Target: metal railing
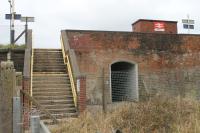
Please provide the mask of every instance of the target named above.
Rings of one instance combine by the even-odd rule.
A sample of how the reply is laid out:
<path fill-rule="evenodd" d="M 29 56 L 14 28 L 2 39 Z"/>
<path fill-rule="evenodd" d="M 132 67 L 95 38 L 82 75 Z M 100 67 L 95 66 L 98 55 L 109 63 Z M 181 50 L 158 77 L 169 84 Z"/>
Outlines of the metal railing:
<path fill-rule="evenodd" d="M 76 108 L 77 106 L 77 94 L 75 85 L 74 78 L 71 65 L 69 56 L 68 52 L 65 52 L 65 49 L 64 44 L 61 36 L 61 46 L 63 55 L 64 63 L 66 64 L 67 68 L 70 81 L 72 91 L 74 103 L 75 105 Z"/>
<path fill-rule="evenodd" d="M 47 110 L 45 110 L 47 109 L 43 107 L 35 98 L 31 96 L 26 92 L 24 90 L 20 90 L 20 91 L 29 101 L 33 102 L 33 103 L 38 109 L 39 110 L 46 114 L 49 118 L 53 120 L 54 123 L 58 123 L 58 121 L 55 116 L 54 116 Z"/>

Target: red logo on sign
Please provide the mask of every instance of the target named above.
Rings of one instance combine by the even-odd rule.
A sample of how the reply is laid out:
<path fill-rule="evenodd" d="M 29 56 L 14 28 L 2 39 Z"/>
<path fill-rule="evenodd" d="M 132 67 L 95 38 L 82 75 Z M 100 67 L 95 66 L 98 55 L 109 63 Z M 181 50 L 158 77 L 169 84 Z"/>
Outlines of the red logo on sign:
<path fill-rule="evenodd" d="M 165 31 L 165 26 L 164 22 L 154 22 L 154 31 Z"/>

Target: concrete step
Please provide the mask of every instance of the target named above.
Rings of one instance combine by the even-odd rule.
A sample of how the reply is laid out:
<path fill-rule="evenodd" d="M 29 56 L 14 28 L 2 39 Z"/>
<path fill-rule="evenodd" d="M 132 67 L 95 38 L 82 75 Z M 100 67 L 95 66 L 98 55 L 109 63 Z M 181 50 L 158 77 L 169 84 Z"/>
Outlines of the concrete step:
<path fill-rule="evenodd" d="M 49 80 L 51 79 L 46 80 L 48 79 L 42 79 L 44 80 L 40 79 L 36 78 L 38 79 L 33 79 L 32 83 L 35 85 L 36 84 L 69 84 L 70 82 L 70 80 L 66 78 L 62 79 L 63 78 L 56 79 L 56 78 Z"/>
<path fill-rule="evenodd" d="M 73 108 L 74 109 L 75 108 L 74 104 L 58 104 L 54 105 L 44 105 L 42 106 L 46 109 L 55 109 L 58 108 L 56 109 L 69 108 Z"/>
<path fill-rule="evenodd" d="M 65 93 L 61 92 L 33 92 L 33 96 L 35 97 L 42 96 L 59 96 L 72 95 L 72 91 L 66 91 Z"/>
<path fill-rule="evenodd" d="M 39 69 L 46 70 L 54 70 L 54 69 L 57 70 L 63 70 L 67 71 L 67 70 L 66 66 L 33 66 L 33 70 L 41 70 Z M 56 72 L 57 71 L 55 71 L 55 72 Z"/>
<path fill-rule="evenodd" d="M 60 119 L 72 117 L 77 117 L 78 116 L 77 112 L 73 113 L 52 113 L 53 117 L 54 116 L 58 119 Z M 41 114 L 40 117 L 42 120 L 47 119 L 49 119 L 47 115 L 43 114 Z"/>
<path fill-rule="evenodd" d="M 63 57 L 62 59 L 56 60 L 49 60 L 43 59 L 45 60 L 38 59 L 34 59 L 36 60 L 32 63 L 64 63 Z"/>
<path fill-rule="evenodd" d="M 47 81 L 51 82 L 52 81 L 60 81 L 58 82 L 63 81 L 69 81 L 69 77 L 67 76 L 55 77 L 57 76 L 45 76 L 47 77 L 43 76 L 36 76 L 32 78 L 32 81 L 38 82 L 42 82 L 45 81 L 43 82 Z"/>
<path fill-rule="evenodd" d="M 63 62 L 64 64 L 64 62 L 63 58 L 47 58 L 49 59 L 45 58 L 39 57 L 41 58 L 34 58 L 33 62 Z"/>
<path fill-rule="evenodd" d="M 38 100 L 38 102 L 42 105 L 50 105 L 63 104 L 73 104 L 74 103 L 73 99 L 66 99 L 64 100 Z"/>
<path fill-rule="evenodd" d="M 33 91 L 33 93 L 41 92 L 39 93 L 48 92 L 64 92 L 62 93 L 71 91 L 71 88 L 34 88 Z"/>
<path fill-rule="evenodd" d="M 58 70 L 63 70 L 67 71 L 67 68 L 64 66 L 35 66 L 34 65 L 33 70 L 45 69 L 43 70 L 55 70 L 53 69 Z"/>
<path fill-rule="evenodd" d="M 34 64 L 32 65 L 37 66 L 65 66 L 66 68 L 66 65 L 62 62 L 59 63 L 55 62 L 47 62 L 43 63 L 41 62 L 37 63 L 39 62 L 34 62 Z"/>
<path fill-rule="evenodd" d="M 57 104 L 55 105 L 51 105 L 45 106 L 47 105 L 42 105 L 42 108 L 43 106 L 46 110 L 51 112 L 52 113 L 58 112 L 56 113 L 61 112 L 66 112 L 64 113 L 68 112 L 75 111 L 75 106 L 72 104 Z M 37 107 L 33 105 L 32 108 L 37 108 Z"/>
<path fill-rule="evenodd" d="M 35 51 L 33 52 L 37 55 L 38 54 L 45 54 L 43 55 L 48 54 L 56 54 L 54 55 L 58 54 L 56 55 L 62 55 L 62 52 L 60 51 Z"/>
<path fill-rule="evenodd" d="M 71 83 L 66 83 L 68 84 L 49 84 L 51 85 L 47 84 L 33 84 L 32 87 L 35 88 L 49 88 L 47 87 L 52 88 L 69 88 L 70 84 Z"/>
<path fill-rule="evenodd" d="M 54 61 L 56 60 L 54 59 L 59 59 L 60 62 L 61 60 L 64 61 L 63 57 L 59 55 L 50 55 L 52 56 L 48 55 L 50 56 L 46 55 L 47 56 L 38 55 L 36 56 L 35 54 L 33 62 L 34 61 L 35 62 L 43 60 L 46 61 L 44 60 L 49 61 L 55 62 Z M 51 59 L 52 59 L 52 60 L 51 61 Z"/>
<path fill-rule="evenodd" d="M 60 83 L 61 82 L 65 82 L 65 80 L 68 84 L 69 80 L 69 77 L 33 77 L 32 81 L 34 82 L 32 83 L 43 82 L 56 82 Z"/>
<path fill-rule="evenodd" d="M 64 77 L 68 77 L 68 73 L 66 72 L 33 72 L 33 78 L 40 78 L 44 77 L 48 77 L 52 78 L 50 77 L 55 78 L 59 78 L 59 77 L 63 78 Z"/>
<path fill-rule="evenodd" d="M 62 56 L 62 52 L 56 51 L 58 52 L 35 52 L 33 53 L 34 57 L 41 56 Z"/>
<path fill-rule="evenodd" d="M 63 62 L 63 58 L 61 57 L 49 57 L 47 58 L 42 56 L 40 57 L 34 57 L 33 63 L 34 62 L 41 61 L 39 62 L 44 61 L 50 60 L 53 61 L 57 60 L 60 61 L 62 60 Z"/>
<path fill-rule="evenodd" d="M 35 65 L 34 64 L 33 69 L 67 69 L 67 67 L 66 66 L 62 64 L 56 65 L 48 64 L 50 65 L 47 64 L 45 65 Z"/>
<path fill-rule="evenodd" d="M 59 62 L 64 64 L 64 62 L 63 58 L 58 58 L 56 57 L 52 58 L 38 57 L 39 58 L 34 58 L 33 63 L 45 63 L 45 62 L 49 63 L 50 62 L 55 63 L 59 63 Z"/>
<path fill-rule="evenodd" d="M 55 113 L 75 113 L 76 111 L 74 107 L 70 107 L 66 108 L 60 108 L 48 109 L 46 108 L 49 112 L 54 114 Z"/>
<path fill-rule="evenodd" d="M 42 49 L 36 48 L 38 49 L 34 49 L 34 52 L 39 52 L 37 51 L 44 52 L 42 51 L 48 52 L 52 51 L 50 52 L 60 51 L 61 52 L 63 50 L 59 49 Z"/>
<path fill-rule="evenodd" d="M 64 70 L 60 69 L 33 69 L 33 72 L 66 72 L 66 70 L 62 69 Z"/>
<path fill-rule="evenodd" d="M 54 77 L 61 76 L 67 76 L 69 75 L 65 72 L 33 72 L 33 77 L 42 76 L 46 76 L 44 77 L 49 76 L 53 77 L 56 76 Z"/>
<path fill-rule="evenodd" d="M 34 96 L 35 99 L 42 100 L 57 100 L 68 99 L 68 98 L 72 99 L 73 97 L 74 96 L 67 94 L 69 95 L 65 94 L 64 96 L 64 94 L 60 96 L 43 96 L 45 95 L 38 96 Z"/>

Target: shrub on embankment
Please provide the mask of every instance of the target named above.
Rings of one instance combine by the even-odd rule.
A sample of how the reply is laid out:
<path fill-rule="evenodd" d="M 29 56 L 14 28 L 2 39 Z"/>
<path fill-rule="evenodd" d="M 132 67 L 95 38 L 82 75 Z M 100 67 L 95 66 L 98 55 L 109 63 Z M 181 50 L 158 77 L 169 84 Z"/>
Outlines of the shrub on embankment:
<path fill-rule="evenodd" d="M 109 110 L 105 116 L 99 109 L 91 109 L 91 108 L 81 115 L 79 118 L 71 120 L 68 122 L 63 123 L 52 129 L 52 133 L 111 133 L 115 129 L 120 129 L 124 133 L 200 133 L 200 104 L 197 100 L 188 99 L 174 98 L 166 96 L 157 96 L 148 101 L 135 103 L 122 103 Z"/>

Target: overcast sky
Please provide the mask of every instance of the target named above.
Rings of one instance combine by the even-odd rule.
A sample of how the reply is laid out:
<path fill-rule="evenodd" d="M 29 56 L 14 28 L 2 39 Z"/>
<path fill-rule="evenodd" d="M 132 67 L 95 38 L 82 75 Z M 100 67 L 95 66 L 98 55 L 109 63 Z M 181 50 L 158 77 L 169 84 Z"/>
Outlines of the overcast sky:
<path fill-rule="evenodd" d="M 94 30 L 124 31 L 131 31 L 131 24 L 138 19 L 152 19 L 171 20 L 179 22 L 179 27 L 178 29 L 179 33 L 187 33 L 187 30 L 182 30 L 181 19 L 186 18 L 188 13 L 190 16 L 190 18 L 195 20 L 195 30 L 190 33 L 196 34 L 200 34 L 200 18 L 199 14 L 200 10 L 200 0 L 15 0 L 16 8 L 16 12 L 25 16 L 35 16 L 35 23 L 30 23 L 30 26 L 33 30 L 34 38 L 33 42 L 35 48 L 47 48 L 45 47 L 60 48 L 60 41 L 59 39 L 61 30 L 66 29 Z M 4 15 L 9 12 L 9 5 L 8 0 L 0 0 L 0 43 L 5 43 L 5 39 L 9 36 L 4 36 L 9 27 L 9 21 L 4 19 Z M 22 23 L 17 22 L 17 25 L 21 25 Z M 16 27 L 19 29 L 19 27 L 22 29 L 24 28 L 21 26 Z"/>

